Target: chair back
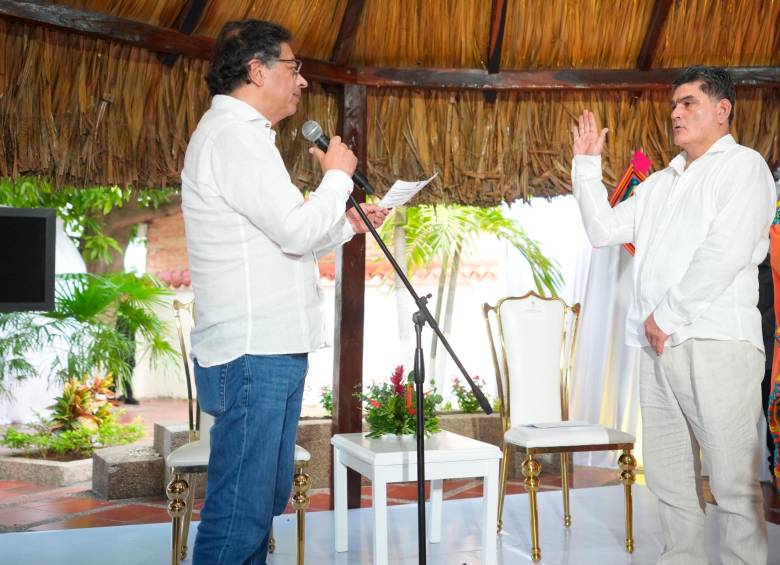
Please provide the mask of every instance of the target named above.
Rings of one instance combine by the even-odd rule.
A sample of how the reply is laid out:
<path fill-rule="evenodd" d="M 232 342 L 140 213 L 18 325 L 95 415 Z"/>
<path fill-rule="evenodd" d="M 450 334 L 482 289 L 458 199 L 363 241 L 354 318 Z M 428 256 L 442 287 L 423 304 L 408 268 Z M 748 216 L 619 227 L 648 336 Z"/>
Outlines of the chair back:
<path fill-rule="evenodd" d="M 194 323 L 194 300 L 183 302 L 177 299 L 173 301 L 174 314 L 178 333 L 181 356 L 187 390 L 188 406 L 188 425 L 190 433 L 190 440 L 200 439 L 205 442 L 209 442 L 209 433 L 199 433 L 209 431 L 214 417 L 201 412 L 193 393 L 194 389 L 194 379 L 191 359 L 189 353 L 189 336 Z"/>
<path fill-rule="evenodd" d="M 534 423 L 568 420 L 568 392 L 579 314 L 579 304 L 569 307 L 562 299 L 542 297 L 533 291 L 523 296 L 502 298 L 495 307 L 483 303 L 483 308 L 496 375 L 502 415 L 505 431 L 512 426 Z M 495 312 L 495 322 L 491 323 L 490 310 Z"/>

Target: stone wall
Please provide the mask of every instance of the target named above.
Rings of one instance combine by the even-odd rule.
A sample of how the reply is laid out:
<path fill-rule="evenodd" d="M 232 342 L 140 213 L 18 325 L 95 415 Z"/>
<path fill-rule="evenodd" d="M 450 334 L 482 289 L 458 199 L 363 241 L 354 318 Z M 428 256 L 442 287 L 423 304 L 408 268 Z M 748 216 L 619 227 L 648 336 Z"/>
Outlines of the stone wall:
<path fill-rule="evenodd" d="M 311 488 L 317 489 L 330 488 L 332 469 L 332 448 L 330 442 L 332 434 L 332 421 L 328 418 L 305 418 L 300 421 L 297 439 L 297 443 L 311 453 L 311 458 L 308 469 L 312 484 Z M 452 413 L 440 415 L 440 424 L 442 429 L 501 447 L 503 434 L 498 413 L 493 415 Z M 154 452 L 163 460 L 171 451 L 187 441 L 186 425 L 163 425 L 155 424 Z M 509 456 L 509 480 L 523 479 L 520 468 L 523 458 L 522 450 L 511 449 Z M 543 474 L 560 474 L 560 457 L 556 454 L 539 456 Z M 161 469 L 154 479 L 159 494 L 163 494 L 165 485 L 169 478 L 169 474 Z M 200 485 L 196 492 L 196 496 L 203 496 L 203 487 L 206 481 L 199 481 Z M 100 477 L 93 477 L 93 484 L 102 485 Z M 96 473 L 102 472 L 107 466 L 103 465 L 94 469 Z M 113 488 L 121 493 L 121 487 L 117 486 Z M 163 465 L 158 462 L 148 464 Z M 573 468 L 569 475 L 573 477 Z M 107 486 L 103 491 L 108 491 Z"/>

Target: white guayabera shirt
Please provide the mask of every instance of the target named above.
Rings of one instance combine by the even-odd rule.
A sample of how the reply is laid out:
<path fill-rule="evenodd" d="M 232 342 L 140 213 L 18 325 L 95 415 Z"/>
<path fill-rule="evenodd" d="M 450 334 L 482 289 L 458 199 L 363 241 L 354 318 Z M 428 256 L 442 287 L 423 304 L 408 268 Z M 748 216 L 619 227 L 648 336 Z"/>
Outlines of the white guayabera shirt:
<path fill-rule="evenodd" d="M 595 247 L 632 242 L 637 246 L 633 260 L 634 295 L 626 326 L 627 345 L 647 346 L 643 323 L 651 313 L 662 331 L 670 335 L 669 344 L 673 346 L 691 338 L 748 341 L 763 351 L 760 314 L 756 306 L 758 298 L 757 266 L 767 257 L 768 231 L 775 212 L 775 188 L 769 168 L 759 153 L 736 143 L 731 135 L 726 135 L 686 168 L 684 152 L 674 158 L 666 168 L 653 174 L 636 188 L 636 195 L 611 209 L 601 177 L 601 158 L 596 156 L 574 156 L 572 170 L 574 195 L 580 207 L 585 228 L 592 243 Z"/>
<path fill-rule="evenodd" d="M 182 176 L 182 202 L 190 267 L 196 307 L 196 325 L 191 335 L 193 357 L 204 367 L 228 362 L 244 354 L 278 354 L 311 352 L 324 345 L 326 340 L 316 257 L 351 238 L 355 233 L 345 217 L 345 204 L 353 186 L 352 179 L 342 171 L 329 171 L 306 202 L 292 181 L 275 144 L 275 134 L 270 122 L 248 104 L 229 96 L 217 95 L 197 126 L 187 149 Z"/>

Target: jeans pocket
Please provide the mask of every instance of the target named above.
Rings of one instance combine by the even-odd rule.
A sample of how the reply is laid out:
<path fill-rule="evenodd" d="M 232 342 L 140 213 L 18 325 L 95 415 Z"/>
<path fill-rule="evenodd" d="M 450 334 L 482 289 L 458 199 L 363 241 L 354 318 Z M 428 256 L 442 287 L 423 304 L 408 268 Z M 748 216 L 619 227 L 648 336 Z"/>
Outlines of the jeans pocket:
<path fill-rule="evenodd" d="M 225 411 L 225 391 L 227 368 L 227 364 L 223 364 L 210 367 L 201 367 L 196 360 L 194 364 L 194 371 L 198 400 L 201 409 L 207 413 L 215 417 L 221 416 Z"/>

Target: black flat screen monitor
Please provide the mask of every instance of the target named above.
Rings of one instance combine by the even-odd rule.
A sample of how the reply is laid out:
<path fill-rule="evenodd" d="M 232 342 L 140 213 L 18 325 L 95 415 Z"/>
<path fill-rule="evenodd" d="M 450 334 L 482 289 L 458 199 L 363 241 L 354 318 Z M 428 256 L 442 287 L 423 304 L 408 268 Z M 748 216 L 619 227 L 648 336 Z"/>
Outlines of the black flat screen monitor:
<path fill-rule="evenodd" d="M 0 312 L 27 311 L 50 311 L 54 309 L 54 290 L 56 215 L 53 209 L 8 208 L 0 206 Z"/>

